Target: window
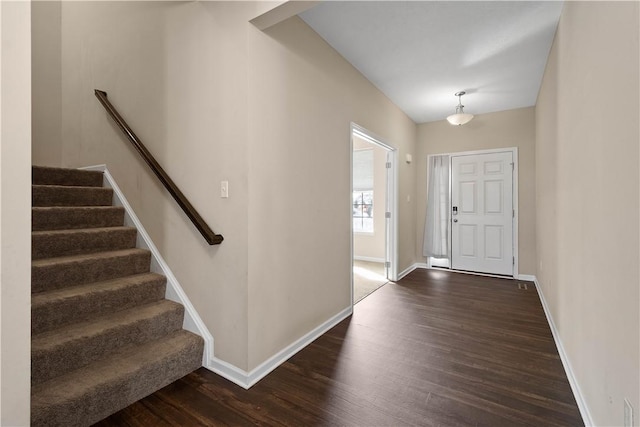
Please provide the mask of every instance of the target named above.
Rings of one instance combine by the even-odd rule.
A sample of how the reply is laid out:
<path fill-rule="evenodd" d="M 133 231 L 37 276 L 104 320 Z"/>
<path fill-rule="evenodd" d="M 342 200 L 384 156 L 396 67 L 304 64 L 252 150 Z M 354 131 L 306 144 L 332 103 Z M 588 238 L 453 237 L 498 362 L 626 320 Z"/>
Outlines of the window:
<path fill-rule="evenodd" d="M 356 232 L 373 233 L 374 229 L 373 216 L 373 190 L 369 190 L 365 191 L 353 191 L 353 230 Z"/>
<path fill-rule="evenodd" d="M 364 149 L 360 150 L 354 150 L 353 155 L 353 193 L 352 197 L 353 205 L 353 228 L 354 232 L 365 233 L 374 233 L 374 227 L 373 209 L 374 199 L 374 182 L 373 178 L 374 172 L 373 157 L 373 149 Z"/>

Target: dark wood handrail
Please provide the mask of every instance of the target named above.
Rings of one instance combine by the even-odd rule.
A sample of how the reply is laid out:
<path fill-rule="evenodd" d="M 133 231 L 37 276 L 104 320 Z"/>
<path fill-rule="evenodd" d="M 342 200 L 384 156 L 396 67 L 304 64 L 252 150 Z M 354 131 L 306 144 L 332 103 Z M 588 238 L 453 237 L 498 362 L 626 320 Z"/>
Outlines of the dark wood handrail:
<path fill-rule="evenodd" d="M 101 90 L 95 89 L 95 95 L 104 107 L 108 113 L 127 137 L 154 173 L 162 183 L 202 235 L 209 245 L 213 245 L 220 244 L 223 240 L 223 236 L 219 234 L 214 233 L 176 185 L 139 139 L 107 98 L 107 93 Z"/>

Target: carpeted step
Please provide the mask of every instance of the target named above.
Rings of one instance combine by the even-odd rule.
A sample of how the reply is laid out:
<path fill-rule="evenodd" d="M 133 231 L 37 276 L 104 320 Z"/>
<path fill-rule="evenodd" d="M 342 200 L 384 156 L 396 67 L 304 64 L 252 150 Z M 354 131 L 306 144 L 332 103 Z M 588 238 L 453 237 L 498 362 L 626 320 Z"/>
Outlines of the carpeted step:
<path fill-rule="evenodd" d="M 95 187 L 84 187 L 45 185 L 32 185 L 32 207 L 51 206 L 111 206 L 113 197 L 113 190 L 109 188 Z"/>
<path fill-rule="evenodd" d="M 140 346 L 123 349 L 110 357 L 33 387 L 31 401 L 31 426 L 85 426 L 96 422 L 165 386 L 200 367 L 202 363 L 203 343 L 202 338 L 189 332 L 181 330 L 161 340 L 150 342 Z"/>
<path fill-rule="evenodd" d="M 40 166 L 32 166 L 32 184 L 37 185 L 52 185 L 75 186 L 101 187 L 103 184 L 103 173 L 98 171 L 90 171 L 74 169 L 46 167 Z"/>
<path fill-rule="evenodd" d="M 32 232 L 32 260 L 73 255 L 84 253 L 84 254 L 133 248 L 136 244 L 137 229 L 131 227 L 122 227 L 97 228 L 66 230 L 42 231 Z"/>
<path fill-rule="evenodd" d="M 36 207 L 32 208 L 32 231 L 92 228 L 122 226 L 124 222 L 124 208 L 112 206 L 91 206 L 69 207 L 65 206 L 63 207 Z"/>
<path fill-rule="evenodd" d="M 101 316 L 86 322 L 76 323 L 32 337 L 31 352 L 31 364 L 32 386 L 89 364 L 127 346 L 138 345 L 161 338 L 182 328 L 184 309 L 183 305 L 167 300 L 162 300 L 142 306 Z"/>
<path fill-rule="evenodd" d="M 78 322 L 91 318 L 149 303 L 163 299 L 165 294 L 166 286 L 166 277 L 155 273 L 146 273 L 111 280 L 59 289 L 53 291 L 34 294 L 32 298 L 31 311 L 31 324 L 32 336 L 73 322 Z"/>
<path fill-rule="evenodd" d="M 107 280 L 148 272 L 150 267 L 150 251 L 141 249 L 126 249 L 117 251 L 103 252 L 93 254 L 44 259 L 32 261 L 31 275 L 32 279 L 32 293 L 52 290 L 70 286 Z"/>

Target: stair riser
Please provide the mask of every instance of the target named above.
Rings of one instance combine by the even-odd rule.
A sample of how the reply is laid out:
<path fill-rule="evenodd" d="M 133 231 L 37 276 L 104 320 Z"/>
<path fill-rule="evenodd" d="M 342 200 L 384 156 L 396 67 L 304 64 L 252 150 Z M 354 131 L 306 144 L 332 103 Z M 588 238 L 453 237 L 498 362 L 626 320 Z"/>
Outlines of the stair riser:
<path fill-rule="evenodd" d="M 32 304 L 32 335 L 48 331 L 72 323 L 126 309 L 164 299 L 166 288 L 166 278 L 163 276 L 156 279 L 143 281 L 119 288 L 93 292 L 72 297 L 43 303 L 36 302 Z"/>
<path fill-rule="evenodd" d="M 32 208 L 32 231 L 72 229 L 107 227 L 122 226 L 124 222 L 124 209 L 121 207 L 98 207 L 94 208 L 74 207 L 55 207 L 41 208 Z"/>
<path fill-rule="evenodd" d="M 119 257 L 104 259 L 84 259 L 80 261 L 61 263 L 53 265 L 41 266 L 32 266 L 32 293 L 63 288 L 63 287 L 108 280 L 120 277 L 148 272 L 150 267 L 150 253 L 146 252 L 125 257 Z"/>
<path fill-rule="evenodd" d="M 136 237 L 137 233 L 135 229 L 103 230 L 98 231 L 94 230 L 69 232 L 37 233 L 32 235 L 32 260 L 72 255 L 94 253 L 98 252 L 134 248 L 136 244 Z"/>
<path fill-rule="evenodd" d="M 31 364 L 32 386 L 87 365 L 123 347 L 142 344 L 154 340 L 181 329 L 183 321 L 184 309 L 182 305 L 175 305 L 171 309 L 150 318 L 143 319 L 134 323 L 121 324 L 87 337 L 65 343 L 43 351 L 32 349 Z"/>
<path fill-rule="evenodd" d="M 32 169 L 32 184 L 37 185 L 54 185 L 77 186 L 88 186 L 101 187 L 103 184 L 103 173 L 96 171 L 88 171 L 73 169 L 50 168 L 34 166 Z"/>
<path fill-rule="evenodd" d="M 32 398 L 31 419 L 31 426 L 85 426 L 90 425 L 122 409 L 195 370 L 201 366 L 202 362 L 203 342 L 201 338 L 197 338 L 161 360 L 145 363 L 135 370 L 129 371 L 127 376 L 120 376 L 115 380 L 99 384 L 77 398 L 53 402 L 49 399 L 42 401 Z"/>
<path fill-rule="evenodd" d="M 32 186 L 32 207 L 57 206 L 111 206 L 113 197 L 113 190 L 108 188 L 70 187 L 61 187 L 39 186 Z"/>

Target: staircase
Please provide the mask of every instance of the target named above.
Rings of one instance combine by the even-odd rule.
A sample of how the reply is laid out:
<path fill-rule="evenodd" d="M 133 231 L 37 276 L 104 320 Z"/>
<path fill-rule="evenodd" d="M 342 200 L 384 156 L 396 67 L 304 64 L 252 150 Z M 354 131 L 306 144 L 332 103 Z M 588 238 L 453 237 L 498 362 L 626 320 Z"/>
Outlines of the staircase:
<path fill-rule="evenodd" d="M 164 299 L 166 278 L 150 271 L 150 252 L 136 247 L 136 229 L 124 226 L 124 208 L 112 206 L 112 189 L 102 187 L 103 177 L 101 172 L 41 167 L 32 168 L 32 261 L 31 422 L 33 426 L 83 426 L 93 424 L 202 366 L 203 338 L 182 329 L 184 309 L 180 304 Z"/>

